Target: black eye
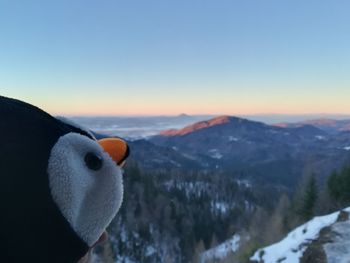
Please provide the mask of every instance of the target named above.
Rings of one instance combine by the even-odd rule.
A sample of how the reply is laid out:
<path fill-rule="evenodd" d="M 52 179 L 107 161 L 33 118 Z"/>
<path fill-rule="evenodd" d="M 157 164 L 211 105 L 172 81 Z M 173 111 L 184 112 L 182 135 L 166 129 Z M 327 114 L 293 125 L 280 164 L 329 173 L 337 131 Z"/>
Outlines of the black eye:
<path fill-rule="evenodd" d="M 94 153 L 90 152 L 86 154 L 84 159 L 87 167 L 90 169 L 95 171 L 100 170 L 103 164 L 103 162 L 102 158 Z"/>

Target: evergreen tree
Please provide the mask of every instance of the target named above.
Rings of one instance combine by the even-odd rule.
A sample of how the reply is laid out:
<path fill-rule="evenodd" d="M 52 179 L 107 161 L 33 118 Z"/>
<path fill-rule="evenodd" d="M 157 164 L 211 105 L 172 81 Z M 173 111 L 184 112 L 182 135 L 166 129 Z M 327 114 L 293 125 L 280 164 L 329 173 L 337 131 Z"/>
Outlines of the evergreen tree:
<path fill-rule="evenodd" d="M 341 206 L 348 205 L 350 202 L 350 167 L 344 167 L 340 173 L 334 172 L 331 175 L 328 179 L 327 185 L 330 196 Z"/>
<path fill-rule="evenodd" d="M 316 180 L 314 175 L 311 175 L 307 182 L 302 200 L 301 205 L 301 206 L 298 211 L 299 216 L 305 221 L 309 220 L 310 219 L 314 216 L 314 211 L 318 197 L 318 192 Z"/>
<path fill-rule="evenodd" d="M 328 190 L 330 195 L 333 199 L 338 200 L 340 199 L 340 192 L 341 194 L 340 187 L 340 182 L 338 173 L 335 170 L 329 177 L 327 182 Z"/>

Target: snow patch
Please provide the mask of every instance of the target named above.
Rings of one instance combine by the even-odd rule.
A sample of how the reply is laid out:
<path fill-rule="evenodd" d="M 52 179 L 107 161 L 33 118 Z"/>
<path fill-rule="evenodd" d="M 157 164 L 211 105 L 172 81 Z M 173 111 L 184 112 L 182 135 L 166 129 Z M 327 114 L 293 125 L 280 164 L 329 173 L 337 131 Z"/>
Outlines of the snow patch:
<path fill-rule="evenodd" d="M 325 136 L 319 135 L 317 135 L 314 137 L 318 140 L 326 140 Z"/>
<path fill-rule="evenodd" d="M 235 142 L 239 141 L 239 138 L 233 136 L 229 136 L 228 139 L 230 142 L 234 141 Z"/>
<path fill-rule="evenodd" d="M 230 207 L 227 202 L 211 201 L 211 209 L 213 212 L 218 211 L 223 214 L 227 212 L 228 211 Z"/>
<path fill-rule="evenodd" d="M 146 249 L 145 256 L 147 257 L 151 256 L 157 252 L 157 250 L 152 246 L 150 245 L 146 247 Z"/>
<path fill-rule="evenodd" d="M 204 263 L 208 261 L 214 260 L 223 259 L 231 252 L 234 253 L 239 249 L 240 245 L 241 238 L 239 234 L 235 234 L 232 238 L 221 244 L 216 247 L 213 248 L 202 253 L 200 260 L 200 263 Z"/>
<path fill-rule="evenodd" d="M 126 243 L 128 239 L 127 235 L 128 237 L 126 230 L 124 226 L 123 226 L 120 233 L 121 241 L 124 243 Z"/>
<path fill-rule="evenodd" d="M 169 192 L 173 190 L 173 189 L 177 189 L 184 192 L 187 198 L 190 198 L 191 196 L 196 197 L 200 197 L 202 193 L 202 192 L 206 192 L 210 189 L 210 184 L 206 182 L 197 181 L 195 182 L 184 182 L 172 180 L 170 180 L 164 183 L 165 190 Z"/>
<path fill-rule="evenodd" d="M 193 160 L 197 160 L 197 158 L 195 156 L 183 153 L 182 152 L 182 156 L 188 159 Z"/>
<path fill-rule="evenodd" d="M 347 146 L 342 149 L 345 149 L 343 150 L 350 151 L 350 146 Z"/>
<path fill-rule="evenodd" d="M 243 180 L 237 179 L 236 181 L 239 186 L 242 186 L 246 188 L 251 188 L 252 186 L 251 182 L 250 181 L 245 179 Z"/>
<path fill-rule="evenodd" d="M 209 155 L 213 158 L 217 159 L 221 159 L 223 156 L 219 151 L 218 149 L 212 149 L 210 150 L 209 151 Z"/>
<path fill-rule="evenodd" d="M 137 262 L 133 260 L 126 256 L 125 257 L 121 256 L 117 256 L 116 262 L 131 263 L 137 263 Z"/>
<path fill-rule="evenodd" d="M 251 258 L 251 260 L 259 261 L 260 263 L 261 259 L 264 263 L 273 263 L 277 262 L 290 263 L 294 263 L 299 262 L 299 260 L 302 256 L 308 244 L 313 240 L 317 238 L 321 229 L 325 227 L 329 226 L 335 223 L 337 219 L 340 212 L 339 211 L 328 215 L 322 216 L 314 218 L 305 224 L 298 227 L 291 232 L 281 241 L 270 246 L 257 250 Z M 349 212 L 350 208 L 345 209 L 345 211 Z"/>

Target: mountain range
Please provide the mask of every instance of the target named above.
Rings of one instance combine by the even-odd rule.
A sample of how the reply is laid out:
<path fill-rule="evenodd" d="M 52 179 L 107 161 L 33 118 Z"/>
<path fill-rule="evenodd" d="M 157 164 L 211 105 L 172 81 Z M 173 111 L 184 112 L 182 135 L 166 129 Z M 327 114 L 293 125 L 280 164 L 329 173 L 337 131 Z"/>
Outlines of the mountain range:
<path fill-rule="evenodd" d="M 224 172 L 258 183 L 283 185 L 288 187 L 296 185 L 303 176 L 313 173 L 322 181 L 335 169 L 339 168 L 350 161 L 350 120 L 341 120 L 321 119 L 292 123 L 267 124 L 233 116 L 220 116 L 205 120 L 198 121 L 179 129 L 163 130 L 157 135 L 142 139 L 129 141 L 131 152 L 131 158 L 137 161 L 142 168 L 152 170 L 156 169 L 217 171 Z M 178 117 L 188 119 L 187 115 Z M 106 135 L 97 134 L 98 138 Z"/>
<path fill-rule="evenodd" d="M 300 127 L 308 125 L 311 125 L 318 128 L 323 130 L 329 133 L 336 133 L 346 131 L 350 131 L 350 120 L 344 120 L 324 119 L 317 119 L 313 120 L 309 120 L 300 122 L 292 123 L 280 123 L 276 124 L 276 126 L 285 128 Z"/>
<path fill-rule="evenodd" d="M 130 140 L 131 155 L 127 165 L 124 179 L 126 196 L 120 214 L 109 229 L 113 246 L 118 252 L 117 262 L 166 262 L 170 254 L 173 262 L 237 262 L 229 258 L 239 258 L 243 255 L 251 257 L 253 252 L 249 246 L 255 242 L 260 245 L 254 248 L 262 247 L 280 240 L 284 236 L 279 233 L 283 220 L 287 218 L 291 222 L 296 219 L 292 212 L 294 205 L 289 205 L 288 196 L 294 197 L 302 188 L 299 183 L 303 181 L 305 176 L 314 174 L 321 184 L 334 169 L 338 169 L 350 162 L 350 132 L 339 128 L 335 128 L 334 122 L 312 122 L 283 125 L 268 124 L 232 116 L 220 116 L 211 119 L 196 121 L 181 128 L 161 131 L 157 135 L 144 139 Z M 308 255 L 314 256 L 320 249 L 326 249 L 327 257 L 334 255 L 333 250 L 327 253 L 328 246 L 323 238 L 321 229 L 312 227 L 326 221 L 321 218 L 299 228 L 286 237 L 282 244 L 296 244 L 296 246 L 284 246 L 278 245 L 272 249 L 264 248 L 257 251 L 255 256 L 251 258 L 251 262 L 282 262 L 285 257 L 290 262 L 295 262 L 293 256 L 297 251 L 299 256 L 305 251 L 305 260 L 299 262 L 311 262 Z M 329 227 L 339 227 L 335 222 L 337 216 L 331 215 Z M 262 240 L 256 238 L 271 232 L 270 236 Z M 296 226 L 291 223 L 284 234 Z M 314 244 L 311 239 L 318 245 L 316 252 L 312 250 Z M 291 237 L 295 233 L 300 237 L 296 241 Z M 95 134 L 98 139 L 107 135 Z"/>
<path fill-rule="evenodd" d="M 194 123 L 183 128 L 166 130 L 146 140 L 136 140 L 129 143 L 132 149 L 132 157 L 140 163 L 144 168 L 157 169 L 196 169 L 221 171 L 267 183 L 287 185 L 295 185 L 304 174 L 315 173 L 322 180 L 334 170 L 342 166 L 350 160 L 350 133 L 347 128 L 350 121 L 323 121 L 319 120 L 293 124 L 270 125 L 232 116 L 220 116 L 207 120 Z"/>

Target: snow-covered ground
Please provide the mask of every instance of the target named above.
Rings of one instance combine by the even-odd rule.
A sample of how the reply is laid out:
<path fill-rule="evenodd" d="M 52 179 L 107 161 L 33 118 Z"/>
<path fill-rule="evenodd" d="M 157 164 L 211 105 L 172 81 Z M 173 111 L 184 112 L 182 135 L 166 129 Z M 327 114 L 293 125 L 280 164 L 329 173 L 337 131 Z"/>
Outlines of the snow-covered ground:
<path fill-rule="evenodd" d="M 307 246 L 312 240 L 316 239 L 319 235 L 320 230 L 326 227 L 333 225 L 336 221 L 339 215 L 340 211 L 331 214 L 314 218 L 308 222 L 298 227 L 289 233 L 284 239 L 279 242 L 267 247 L 257 250 L 251 259 L 259 262 L 270 263 L 275 263 L 279 262 L 288 263 L 297 263 L 302 256 Z M 343 210 L 350 213 L 350 207 Z M 343 262 L 341 261 L 330 261 L 333 262 Z M 344 262 L 350 262 L 349 260 Z"/>
<path fill-rule="evenodd" d="M 234 207 L 234 204 L 229 205 L 227 202 L 219 201 L 211 201 L 211 210 L 213 213 L 218 212 L 222 213 L 220 214 L 225 214 L 227 212 L 232 208 Z"/>
<path fill-rule="evenodd" d="M 170 180 L 166 182 L 165 181 L 164 186 L 167 191 L 172 191 L 170 190 L 177 189 L 186 192 L 186 196 L 188 199 L 191 195 L 192 196 L 200 197 L 203 191 L 206 192 L 210 188 L 210 184 L 206 182 L 199 181 L 193 182 L 186 182 L 180 181 Z"/>
<path fill-rule="evenodd" d="M 251 188 L 252 186 L 252 185 L 250 181 L 245 179 L 243 180 L 237 179 L 236 181 L 239 186 L 244 186 L 246 188 Z"/>
<path fill-rule="evenodd" d="M 220 153 L 218 149 L 211 149 L 210 151 L 209 149 L 209 154 L 212 158 L 217 159 L 221 159 L 223 156 L 224 155 Z"/>
<path fill-rule="evenodd" d="M 241 236 L 237 234 L 235 234 L 232 238 L 223 243 L 218 246 L 204 252 L 202 254 L 200 258 L 200 263 L 204 263 L 208 261 L 215 260 L 223 259 L 230 253 L 234 253 L 239 249 L 241 240 Z"/>
<path fill-rule="evenodd" d="M 326 140 L 326 137 L 322 135 L 317 135 L 314 137 L 318 140 Z"/>
<path fill-rule="evenodd" d="M 228 139 L 230 142 L 234 141 L 235 142 L 239 141 L 239 138 L 233 136 L 229 136 Z"/>

